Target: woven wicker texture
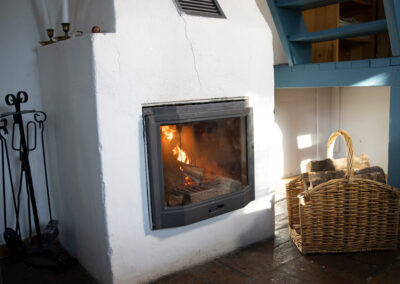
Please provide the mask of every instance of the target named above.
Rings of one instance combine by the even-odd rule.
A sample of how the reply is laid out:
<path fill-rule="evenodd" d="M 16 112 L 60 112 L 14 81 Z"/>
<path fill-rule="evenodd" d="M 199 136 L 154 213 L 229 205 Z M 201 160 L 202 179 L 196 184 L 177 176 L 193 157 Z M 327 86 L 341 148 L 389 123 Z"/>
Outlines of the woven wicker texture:
<path fill-rule="evenodd" d="M 332 134 L 328 143 L 328 158 L 332 158 L 333 143 L 339 135 L 345 136 L 347 155 L 347 173 L 346 178 L 330 180 L 306 191 L 300 176 L 288 183 L 286 189 L 290 236 L 302 254 L 318 253 L 355 252 L 377 250 L 397 250 L 400 197 L 399 190 L 386 184 L 366 179 L 354 177 L 352 165 L 354 155 L 352 141 L 347 131 L 340 130 Z"/>

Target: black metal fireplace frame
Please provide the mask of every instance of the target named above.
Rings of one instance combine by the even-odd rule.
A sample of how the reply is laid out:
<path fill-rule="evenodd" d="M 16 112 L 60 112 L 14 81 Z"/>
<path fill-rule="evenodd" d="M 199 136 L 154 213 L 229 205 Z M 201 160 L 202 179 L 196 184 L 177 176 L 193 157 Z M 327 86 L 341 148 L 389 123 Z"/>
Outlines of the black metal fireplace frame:
<path fill-rule="evenodd" d="M 254 182 L 254 153 L 253 120 L 252 108 L 248 104 L 248 99 L 244 97 L 234 98 L 210 100 L 181 102 L 170 104 L 149 104 L 143 105 L 143 113 L 144 133 L 146 149 L 148 188 L 149 212 L 151 215 L 151 226 L 152 230 L 187 225 L 223 214 L 243 207 L 251 201 L 255 199 Z M 247 169 L 248 185 L 242 190 L 199 203 L 192 204 L 178 207 L 166 207 L 164 201 L 164 183 L 161 151 L 160 126 L 165 125 L 218 119 L 235 118 L 238 117 L 246 117 L 247 163 Z"/>

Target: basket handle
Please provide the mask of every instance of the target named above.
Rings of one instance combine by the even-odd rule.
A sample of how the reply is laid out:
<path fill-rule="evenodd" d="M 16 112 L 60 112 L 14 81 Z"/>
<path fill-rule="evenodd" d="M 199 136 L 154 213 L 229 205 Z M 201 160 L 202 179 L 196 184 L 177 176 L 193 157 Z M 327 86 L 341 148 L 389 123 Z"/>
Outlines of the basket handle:
<path fill-rule="evenodd" d="M 330 137 L 327 146 L 327 158 L 329 159 L 333 159 L 334 142 L 338 136 L 343 136 L 345 140 L 347 157 L 347 173 L 346 177 L 349 178 L 353 178 L 354 176 L 353 163 L 354 157 L 354 153 L 352 140 L 348 132 L 344 130 L 336 130 Z"/>

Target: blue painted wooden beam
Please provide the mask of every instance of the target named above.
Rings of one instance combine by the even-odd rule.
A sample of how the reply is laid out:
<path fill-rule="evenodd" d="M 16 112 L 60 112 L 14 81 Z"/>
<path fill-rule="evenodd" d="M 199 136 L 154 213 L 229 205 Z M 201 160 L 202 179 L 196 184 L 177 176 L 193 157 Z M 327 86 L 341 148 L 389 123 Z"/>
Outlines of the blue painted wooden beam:
<path fill-rule="evenodd" d="M 386 17 L 391 46 L 393 55 L 396 56 L 400 56 L 400 1 L 398 0 L 383 0 Z"/>
<path fill-rule="evenodd" d="M 282 8 L 298 10 L 304 10 L 321 7 L 337 3 L 346 2 L 352 0 L 277 0 L 276 3 L 277 7 Z"/>
<path fill-rule="evenodd" d="M 362 23 L 336 28 L 319 31 L 315 32 L 299 34 L 291 35 L 287 38 L 291 42 L 302 42 L 306 43 L 319 42 L 347 38 L 369 35 L 379 33 L 385 32 L 388 30 L 386 19 Z"/>
<path fill-rule="evenodd" d="M 388 183 L 400 189 L 400 116 L 399 112 L 400 106 L 400 86 L 391 86 L 390 99 L 390 104 L 389 127 L 389 136 L 388 171 Z"/>
<path fill-rule="evenodd" d="M 275 0 L 267 0 L 274 22 L 282 44 L 283 49 L 288 60 L 289 65 L 294 66 L 292 65 L 310 63 L 312 60 L 312 48 L 311 44 L 307 43 L 293 43 L 287 40 L 287 35 L 292 34 L 297 34 L 306 33 L 307 29 L 301 11 L 297 11 L 293 10 L 280 8 L 276 6 Z"/>
<path fill-rule="evenodd" d="M 400 85 L 400 58 L 385 58 L 365 60 L 334 62 L 313 64 L 298 65 L 291 67 L 287 65 L 275 66 L 275 88 L 291 88 L 314 87 L 330 87 L 353 86 L 379 86 Z"/>
<path fill-rule="evenodd" d="M 326 63 L 298 65 L 293 67 L 287 66 L 275 66 L 275 88 L 307 88 L 330 87 L 363 86 L 390 86 L 391 90 L 390 97 L 389 151 L 388 154 L 388 183 L 400 189 L 400 85 L 400 57 L 394 57 L 390 58 L 386 58 L 366 60 L 350 61 Z"/>

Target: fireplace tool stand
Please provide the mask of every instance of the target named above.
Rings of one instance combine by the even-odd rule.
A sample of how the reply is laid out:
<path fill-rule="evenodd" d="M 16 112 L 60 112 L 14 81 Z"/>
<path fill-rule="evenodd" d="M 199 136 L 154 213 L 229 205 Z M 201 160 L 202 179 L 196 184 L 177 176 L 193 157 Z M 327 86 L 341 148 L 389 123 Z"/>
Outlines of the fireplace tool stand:
<path fill-rule="evenodd" d="M 4 234 L 4 238 L 13 258 L 22 260 L 32 253 L 43 253 L 43 247 L 50 244 L 57 238 L 58 232 L 58 221 L 52 219 L 52 214 L 47 171 L 44 137 L 44 123 L 48 116 L 42 111 L 31 110 L 21 111 L 21 104 L 28 102 L 28 96 L 26 92 L 20 91 L 16 96 L 12 94 L 7 95 L 5 99 L 6 104 L 15 107 L 15 112 L 4 113 L 0 115 L 1 164 L 2 168 L 3 205 L 4 223 L 5 229 Z M 50 221 L 46 227 L 43 235 L 41 232 L 32 174 L 29 158 L 29 154 L 37 149 L 38 141 L 41 145 L 42 159 L 48 206 L 49 215 Z M 34 223 L 38 248 L 27 250 L 22 240 L 20 217 L 21 207 L 21 196 L 24 182 L 26 191 L 30 246 L 32 247 L 32 215 Z M 20 169 L 18 183 L 14 184 L 12 167 L 10 162 L 9 145 L 6 138 L 9 132 L 8 125 L 11 124 L 11 149 L 19 154 L 19 160 L 18 164 Z M 15 214 L 15 230 L 8 226 L 7 219 L 7 187 L 9 187 Z M 40 136 L 38 139 L 38 127 L 40 130 Z M 24 118 L 29 122 L 24 125 Z"/>

